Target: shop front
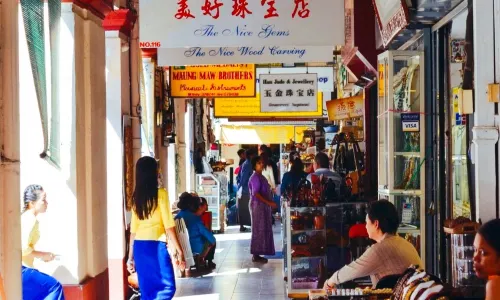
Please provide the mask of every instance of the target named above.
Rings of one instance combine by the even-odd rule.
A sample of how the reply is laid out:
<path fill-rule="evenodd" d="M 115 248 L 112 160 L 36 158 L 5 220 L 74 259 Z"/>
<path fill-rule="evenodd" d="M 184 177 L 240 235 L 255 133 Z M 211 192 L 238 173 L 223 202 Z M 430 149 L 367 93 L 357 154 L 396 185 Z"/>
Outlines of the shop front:
<path fill-rule="evenodd" d="M 412 227 L 422 257 L 425 261 L 426 270 L 435 274 L 454 287 L 459 294 L 480 297 L 479 291 L 485 291 L 473 273 L 471 253 L 464 250 L 472 247 L 473 237 L 478 226 L 476 222 L 478 214 L 475 199 L 474 167 L 470 153 L 474 120 L 473 81 L 472 1 L 442 1 L 438 8 L 428 6 L 423 2 L 417 1 L 410 4 L 402 2 L 389 14 L 383 14 L 388 7 L 377 6 L 381 33 L 381 42 L 388 51 L 378 57 L 379 113 L 379 196 L 395 201 L 402 214 L 402 222 Z M 386 17 L 385 26 L 402 19 L 404 24 L 391 33 L 384 28 L 384 21 Z M 440 14 L 430 13 L 431 8 Z"/>

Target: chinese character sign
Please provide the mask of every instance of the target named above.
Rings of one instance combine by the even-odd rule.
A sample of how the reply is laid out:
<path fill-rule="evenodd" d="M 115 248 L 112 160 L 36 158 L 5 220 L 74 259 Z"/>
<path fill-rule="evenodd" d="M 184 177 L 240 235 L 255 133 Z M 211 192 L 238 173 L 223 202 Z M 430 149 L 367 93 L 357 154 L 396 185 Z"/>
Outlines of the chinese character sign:
<path fill-rule="evenodd" d="M 365 95 L 361 94 L 356 96 L 347 98 L 331 100 L 326 102 L 327 109 L 328 113 L 328 119 L 332 121 L 335 120 L 339 120 L 357 117 L 362 117 L 364 114 L 364 96 Z"/>
<path fill-rule="evenodd" d="M 318 74 L 262 74 L 259 79 L 259 83 L 261 96 L 261 112 L 312 112 L 317 111 L 318 107 L 317 101 L 318 89 Z"/>
<path fill-rule="evenodd" d="M 160 44 L 164 48 L 208 47 L 275 46 L 332 47 L 344 44 L 344 0 L 146 0 L 139 0 L 141 14 L 140 23 L 140 43 Z"/>

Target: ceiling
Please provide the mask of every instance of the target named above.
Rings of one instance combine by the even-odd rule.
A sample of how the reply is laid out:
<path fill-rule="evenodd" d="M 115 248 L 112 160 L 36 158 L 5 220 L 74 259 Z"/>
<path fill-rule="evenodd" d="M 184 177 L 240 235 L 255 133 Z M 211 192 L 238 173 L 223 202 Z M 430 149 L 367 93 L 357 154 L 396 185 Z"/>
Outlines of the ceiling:
<path fill-rule="evenodd" d="M 400 32 L 400 34 L 393 39 L 389 48 L 393 49 L 397 49 L 410 40 L 417 34 L 421 33 L 422 29 L 434 25 L 456 7 L 460 3 L 468 0 L 405 0 L 408 6 L 410 17 L 410 24 L 407 28 Z"/>

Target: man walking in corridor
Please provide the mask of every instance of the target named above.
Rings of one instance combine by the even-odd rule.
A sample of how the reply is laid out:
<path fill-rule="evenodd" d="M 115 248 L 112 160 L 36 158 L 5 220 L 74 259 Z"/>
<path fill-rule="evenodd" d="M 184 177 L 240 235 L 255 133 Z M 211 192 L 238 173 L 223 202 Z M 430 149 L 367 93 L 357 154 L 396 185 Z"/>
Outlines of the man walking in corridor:
<path fill-rule="evenodd" d="M 239 219 L 240 227 L 240 232 L 245 232 L 249 230 L 244 226 L 251 226 L 251 220 L 249 208 L 249 203 L 250 197 L 249 190 L 248 186 L 249 180 L 253 172 L 251 163 L 251 159 L 256 156 L 256 151 L 253 149 L 248 149 L 246 152 L 246 160 L 242 166 L 239 174 L 240 178 L 238 186 L 239 195 L 237 204 L 238 210 Z"/>

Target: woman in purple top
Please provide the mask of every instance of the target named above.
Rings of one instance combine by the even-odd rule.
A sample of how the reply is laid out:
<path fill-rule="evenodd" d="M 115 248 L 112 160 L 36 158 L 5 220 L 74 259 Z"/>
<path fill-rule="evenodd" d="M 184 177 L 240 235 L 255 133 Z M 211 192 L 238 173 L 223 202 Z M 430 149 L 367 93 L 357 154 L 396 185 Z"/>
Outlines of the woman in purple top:
<path fill-rule="evenodd" d="M 252 220 L 251 243 L 251 254 L 253 255 L 252 262 L 267 263 L 267 259 L 262 257 L 261 255 L 274 255 L 275 253 L 273 234 L 272 226 L 272 222 L 269 217 L 272 210 L 278 206 L 276 204 L 272 199 L 270 186 L 267 179 L 261 174 L 265 166 L 260 156 L 252 158 L 251 162 L 254 172 L 252 176 L 250 177 L 248 185 L 251 198 L 249 205 Z"/>

